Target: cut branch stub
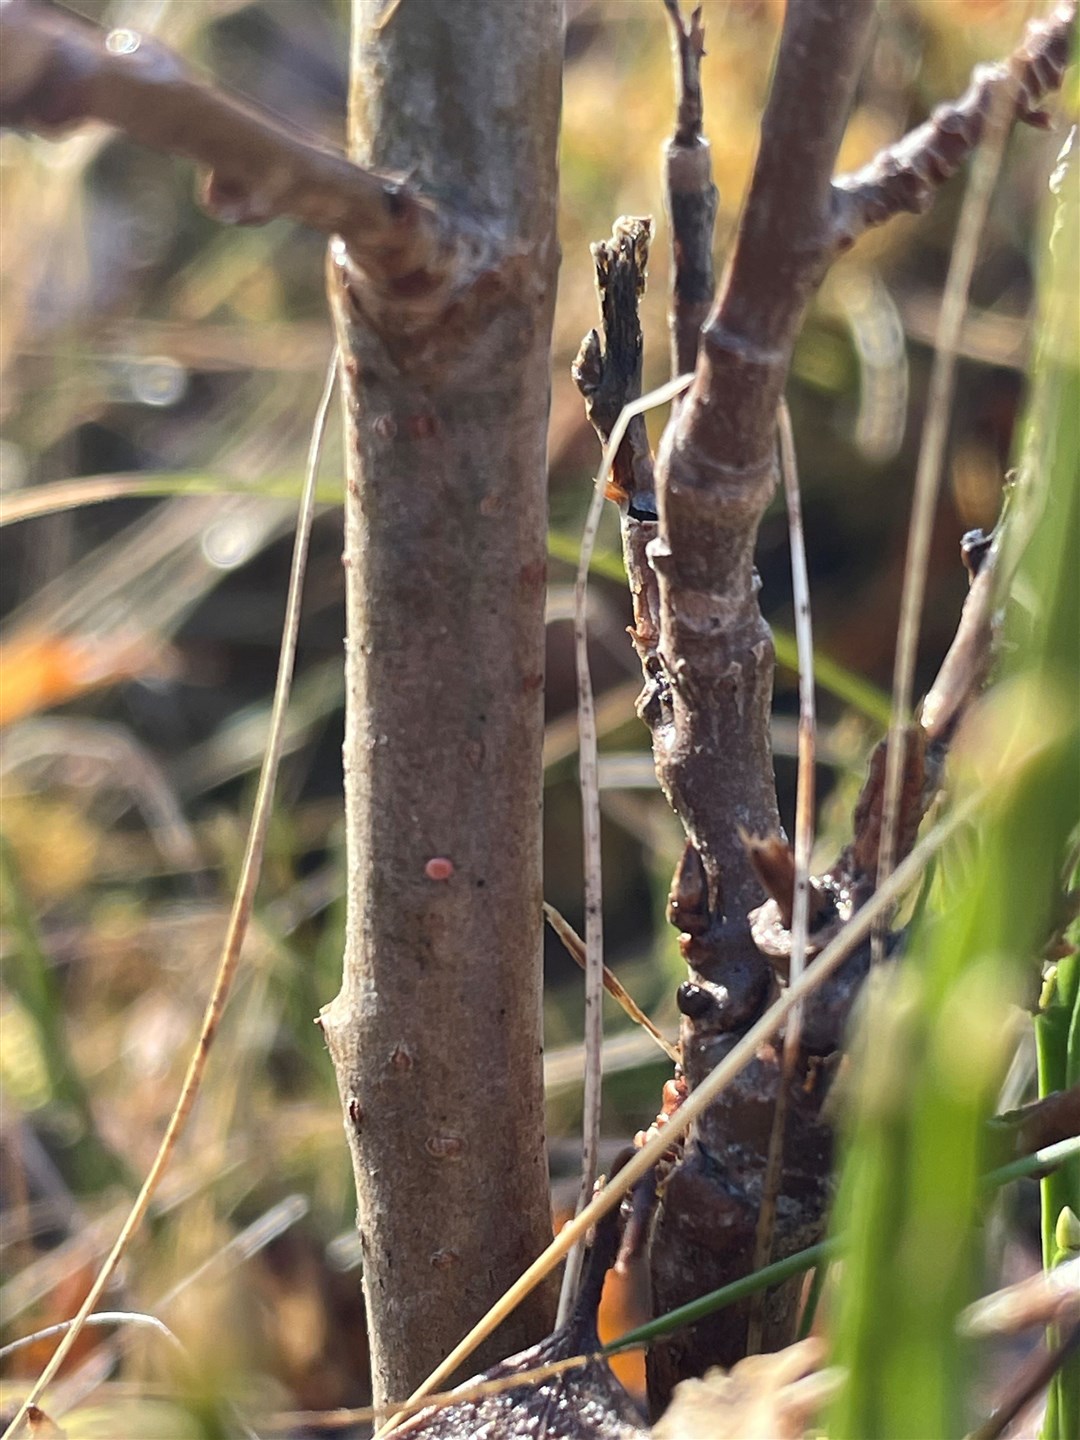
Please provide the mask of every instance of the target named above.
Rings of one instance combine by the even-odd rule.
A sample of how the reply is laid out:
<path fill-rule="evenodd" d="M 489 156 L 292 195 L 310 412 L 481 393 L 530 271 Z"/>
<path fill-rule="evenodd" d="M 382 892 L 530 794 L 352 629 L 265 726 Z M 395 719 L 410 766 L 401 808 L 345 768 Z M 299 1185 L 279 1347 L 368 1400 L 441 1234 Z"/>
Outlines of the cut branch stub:
<path fill-rule="evenodd" d="M 641 395 L 643 340 L 637 308 L 645 287 L 653 221 L 647 217 L 622 217 L 614 223 L 611 239 L 592 245 L 601 315 L 601 329 L 588 332 L 572 366 L 572 376 L 586 403 L 586 410 L 602 444 L 606 444 L 623 407 Z M 656 651 L 659 632 L 659 607 L 656 578 L 646 552 L 657 532 L 653 461 L 643 416 L 633 418 L 616 456 L 607 496 L 619 504 L 624 560 L 633 606 L 633 624 L 630 633 L 643 668 L 645 688 L 638 701 L 638 710 L 652 730 L 663 714 L 664 693 Z"/>
<path fill-rule="evenodd" d="M 643 340 L 637 306 L 645 288 L 652 231 L 651 218 L 620 217 L 614 224 L 610 240 L 598 242 L 591 247 L 601 308 L 602 332 L 589 331 L 571 368 L 572 377 L 586 402 L 586 411 L 603 444 L 607 441 L 624 406 L 641 395 Z M 615 458 L 608 493 L 610 499 L 646 512 L 647 518 L 655 518 L 652 465 L 643 416 L 632 418 Z"/>

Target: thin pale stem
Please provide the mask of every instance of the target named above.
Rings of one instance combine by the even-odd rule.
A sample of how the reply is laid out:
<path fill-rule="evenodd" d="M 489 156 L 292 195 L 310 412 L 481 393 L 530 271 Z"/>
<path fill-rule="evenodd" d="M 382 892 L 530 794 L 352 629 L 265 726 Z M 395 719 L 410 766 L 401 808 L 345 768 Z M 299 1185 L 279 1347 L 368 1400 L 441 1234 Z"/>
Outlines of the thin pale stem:
<path fill-rule="evenodd" d="M 789 971 L 789 982 L 795 984 L 804 972 L 810 913 L 810 867 L 815 821 L 816 721 L 813 642 L 810 595 L 795 444 L 788 405 L 783 399 L 778 408 L 780 461 L 788 516 L 799 683 L 798 763 L 795 828 L 794 883 Z M 802 1007 L 794 1008 L 785 1030 L 780 1083 L 775 1106 L 755 1242 L 754 1270 L 770 1263 L 778 1193 L 782 1175 L 788 1092 L 797 1068 Z M 764 1325 L 764 1291 L 756 1291 L 752 1303 L 747 1335 L 747 1354 L 760 1352 Z"/>
<path fill-rule="evenodd" d="M 5 1430 L 3 1440 L 17 1435 L 26 1423 L 28 1415 L 71 1352 L 85 1322 L 95 1308 L 136 1231 L 141 1227 L 153 1196 L 177 1146 L 202 1085 L 209 1057 L 238 968 L 242 947 L 254 905 L 285 731 L 285 722 L 295 659 L 304 578 L 315 503 L 315 487 L 319 455 L 337 372 L 336 353 L 329 366 L 312 433 L 304 486 L 299 508 L 270 727 L 238 884 L 214 984 L 179 1096 L 156 1155 L 140 1191 L 116 1239 L 66 1334 Z"/>
<path fill-rule="evenodd" d="M 584 529 L 574 594 L 574 625 L 579 743 L 579 772 L 582 808 L 585 908 L 585 977 L 583 1139 L 582 1171 L 577 1214 L 589 1203 L 597 1177 L 602 1094 L 603 1004 L 604 978 L 602 892 L 602 865 L 596 716 L 589 661 L 587 612 L 589 572 L 605 498 L 603 489 L 597 486 L 592 493 Z M 568 1321 L 577 1295 L 583 1258 L 583 1246 L 579 1244 L 569 1253 L 563 1275 L 556 1322 L 559 1327 Z"/>
<path fill-rule="evenodd" d="M 83 1323 L 84 1327 L 127 1326 L 134 1328 L 151 1330 L 162 1337 L 176 1350 L 184 1354 L 184 1348 L 175 1334 L 156 1316 L 140 1312 L 118 1311 L 106 1311 L 87 1316 Z M 76 1322 L 74 1317 L 42 1328 L 0 1347 L 0 1360 L 4 1360 L 28 1347 L 67 1333 Z"/>
<path fill-rule="evenodd" d="M 906 753 L 905 732 L 912 712 L 914 677 L 933 529 L 937 507 L 955 383 L 957 352 L 981 236 L 1000 167 L 1015 101 L 1015 81 L 994 93 L 986 131 L 974 165 L 961 212 L 943 297 L 924 429 L 917 466 L 894 665 L 892 710 L 887 749 L 881 836 L 877 876 L 879 884 L 889 877 L 895 860 L 902 785 Z M 874 958 L 879 960 L 883 952 L 883 933 L 875 937 Z"/>

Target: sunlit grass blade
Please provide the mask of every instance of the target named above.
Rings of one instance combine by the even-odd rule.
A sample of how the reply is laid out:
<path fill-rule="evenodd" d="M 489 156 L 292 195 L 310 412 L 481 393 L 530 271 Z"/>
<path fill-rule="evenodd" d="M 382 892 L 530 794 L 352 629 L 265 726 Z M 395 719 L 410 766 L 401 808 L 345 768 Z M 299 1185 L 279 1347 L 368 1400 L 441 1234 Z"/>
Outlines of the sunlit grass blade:
<path fill-rule="evenodd" d="M 96 475 L 44 484 L 13 494 L 0 497 L 0 528 L 48 515 L 122 499 L 163 498 L 203 495 L 243 494 L 279 499 L 297 499 L 303 486 L 303 476 L 296 473 L 261 477 L 253 482 L 240 482 L 231 476 L 191 472 L 159 472 L 148 474 Z M 316 488 L 315 499 L 318 504 L 342 504 L 341 482 L 324 482 Z"/>
<path fill-rule="evenodd" d="M 1080 1081 L 1080 953 L 1075 952 L 1058 960 L 1046 982 L 1035 1027 L 1040 1096 L 1068 1088 Z M 1076 1252 L 1075 1217 L 1080 1216 L 1080 1148 L 1070 1161 L 1041 1181 L 1043 1264 L 1048 1270 L 1070 1258 Z M 1059 1440 L 1080 1433 L 1080 1362 L 1074 1353 L 1050 1384 L 1044 1432 L 1045 1440 Z"/>
<path fill-rule="evenodd" d="M 4 982 L 24 1010 L 38 1035 L 40 1053 L 46 1072 L 50 1100 L 66 1110 L 77 1128 L 71 1151 L 76 1174 L 84 1187 L 95 1192 L 117 1183 L 130 1184 L 131 1177 L 122 1161 L 100 1136 L 94 1119 L 89 1093 L 72 1059 L 63 1024 L 63 1001 L 55 970 L 51 965 L 19 873 L 13 846 L 5 835 L 0 832 L 0 915 L 14 942 L 3 968 Z"/>

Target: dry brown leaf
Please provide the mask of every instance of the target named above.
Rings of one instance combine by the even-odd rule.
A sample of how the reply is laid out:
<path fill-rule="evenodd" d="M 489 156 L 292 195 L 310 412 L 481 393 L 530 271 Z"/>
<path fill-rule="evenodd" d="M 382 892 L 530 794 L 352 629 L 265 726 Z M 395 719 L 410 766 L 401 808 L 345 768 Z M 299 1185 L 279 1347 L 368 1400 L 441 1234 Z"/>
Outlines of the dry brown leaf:
<path fill-rule="evenodd" d="M 728 1372 L 715 1367 L 702 1378 L 684 1381 L 676 1387 L 671 1404 L 652 1430 L 653 1440 L 800 1440 L 811 1416 L 836 1388 L 837 1372 L 818 1370 L 826 1348 L 820 1339 L 810 1338 L 776 1353 L 747 1357 Z"/>
<path fill-rule="evenodd" d="M 36 1406 L 31 1406 L 28 1411 L 27 1417 L 30 1433 L 36 1440 L 66 1440 L 68 1432 L 57 1425 L 46 1413 Z"/>

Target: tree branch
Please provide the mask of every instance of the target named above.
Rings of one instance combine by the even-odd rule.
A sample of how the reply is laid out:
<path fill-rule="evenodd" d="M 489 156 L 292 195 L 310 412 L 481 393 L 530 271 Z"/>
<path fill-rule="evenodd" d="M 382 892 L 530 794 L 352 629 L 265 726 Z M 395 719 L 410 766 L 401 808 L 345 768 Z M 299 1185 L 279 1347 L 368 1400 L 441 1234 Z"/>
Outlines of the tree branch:
<path fill-rule="evenodd" d="M 50 135 L 85 121 L 104 122 L 151 149 L 192 160 L 207 170 L 199 198 L 211 215 L 228 224 L 259 224 L 284 215 L 329 235 L 340 234 L 367 278 L 397 303 L 458 289 L 482 268 L 485 248 L 481 229 L 449 214 L 400 177 L 358 166 L 311 137 L 201 79 L 181 59 L 153 39 L 129 29 L 104 30 L 59 7 L 32 0 L 7 0 L 0 12 L 0 123 Z"/>
<path fill-rule="evenodd" d="M 689 837 L 668 908 L 691 976 L 679 991 L 684 1078 L 691 1092 L 756 1017 L 776 982 L 762 953 L 779 958 L 758 912 L 752 937 L 746 916 L 762 897 L 757 848 L 744 845 L 745 834 L 780 837 L 769 738 L 773 658 L 771 638 L 759 611 L 753 560 L 758 524 L 777 481 L 775 418 L 803 314 L 840 245 L 833 169 L 872 25 L 873 0 L 789 0 L 752 183 L 718 301 L 703 330 L 692 387 L 670 420 L 654 466 L 660 524 L 647 553 L 658 578 L 659 632 L 653 653 L 659 711 L 651 716 L 658 776 Z M 744 1273 L 751 1251 L 773 1106 L 784 1087 L 791 1117 L 783 1157 L 785 1212 L 775 1241 L 778 1255 L 812 1242 L 820 1232 L 828 1198 L 829 1128 L 819 1112 L 846 1019 L 868 966 L 863 946 L 804 1017 L 799 1073 L 786 1088 L 773 1050 L 763 1051 L 734 1088 L 702 1114 L 664 1188 L 652 1249 L 654 1304 L 665 1310 Z M 913 840 L 934 782 L 936 762 L 973 687 L 979 683 L 988 627 L 982 622 L 983 582 L 968 609 L 963 634 L 922 729 L 913 729 L 905 753 L 904 846 Z M 814 944 L 874 889 L 869 861 L 879 844 L 883 753 L 860 799 L 853 844 L 818 888 Z M 649 1357 L 650 1400 L 660 1405 L 676 1379 L 744 1354 L 747 1315 L 735 1309 L 656 1349 Z M 680 96 L 676 143 L 693 137 L 701 122 L 691 66 L 701 57 L 671 0 L 664 2 L 676 25 Z M 772 840 L 784 903 L 770 907 L 785 962 L 790 949 L 791 858 L 781 837 Z M 785 1343 L 794 1310 L 791 1290 L 770 1295 L 764 1314 L 765 1344 Z M 1037 46 L 1025 77 L 1028 119 L 1057 73 Z"/>
<path fill-rule="evenodd" d="M 977 67 L 967 90 L 957 102 L 937 107 L 929 120 L 854 174 L 838 177 L 833 184 L 836 249 L 847 249 L 862 233 L 902 212 L 921 213 L 931 205 L 936 189 L 952 176 L 977 147 L 1003 89 L 1016 85 L 1012 112 L 1000 118 L 1008 126 L 1014 119 L 1037 128 L 1047 128 L 1051 120 L 1042 106 L 1047 97 L 1060 87 L 1069 58 L 1071 34 L 1077 15 L 1076 0 L 1064 0 L 1048 18 L 1029 22 L 1024 40 L 1007 62 Z"/>
<path fill-rule="evenodd" d="M 775 983 L 751 936 L 747 916 L 763 895 L 741 835 L 780 832 L 769 733 L 773 669 L 772 640 L 758 607 L 754 554 L 758 524 L 778 480 L 775 418 L 802 314 L 827 265 L 832 171 L 869 33 L 873 0 L 790 0 L 751 187 L 719 300 L 703 332 L 693 385 L 667 426 L 656 467 L 660 533 L 649 549 L 661 596 L 659 654 L 670 707 L 653 730 L 658 776 L 690 839 L 668 908 L 691 974 L 679 991 L 683 1064 L 691 1092 L 755 1019 Z M 759 1056 L 693 1129 L 683 1157 L 666 1181 L 652 1247 L 654 1306 L 663 1311 L 745 1273 L 751 1261 L 774 1104 L 784 1081 L 773 1049 Z M 825 1070 L 810 1075 L 805 1054 L 787 1091 L 788 1116 L 782 1158 L 784 1195 L 797 1198 L 778 1218 L 774 1252 L 783 1256 L 819 1238 L 828 1197 L 829 1135 L 818 1111 L 828 1083 Z M 650 1403 L 657 1410 L 680 1378 L 744 1355 L 748 1315 L 743 1305 L 713 1317 L 649 1354 Z M 770 1294 L 762 1310 L 765 1348 L 789 1340 L 796 1293 L 790 1285 Z"/>
<path fill-rule="evenodd" d="M 520 1274 L 551 1237 L 541 1058 L 542 913 L 541 838 L 547 434 L 551 328 L 558 254 L 555 236 L 561 13 L 559 5 L 447 5 L 444 0 L 408 0 L 386 21 L 383 0 L 354 0 L 349 151 L 364 167 L 411 173 L 427 192 L 456 195 L 506 242 L 495 258 L 499 283 L 474 286 L 459 306 L 423 309 L 402 294 L 375 315 L 370 290 L 341 246 L 332 257 L 329 291 L 341 350 L 346 418 L 346 725 L 344 761 L 348 904 L 342 990 L 323 1012 L 323 1027 L 337 1075 L 356 1182 L 376 1401 L 408 1395 Z M 549 1331 L 555 1296 L 547 1285 L 488 1342 L 480 1366 L 534 1342 Z"/>
<path fill-rule="evenodd" d="M 704 332 L 694 383 L 668 428 L 656 466 L 661 532 L 649 550 L 660 581 L 662 660 L 671 685 L 672 719 L 658 753 L 660 779 L 704 864 L 714 934 L 695 938 L 695 960 L 712 973 L 726 967 L 730 1023 L 745 1023 L 763 998 L 765 980 L 746 928 L 745 915 L 762 895 L 738 831 L 770 835 L 779 831 L 769 735 L 773 659 L 771 637 L 758 608 L 753 558 L 758 523 L 777 481 L 775 414 L 804 307 L 823 270 L 832 168 L 849 108 L 872 14 L 871 0 L 847 0 L 842 13 L 822 0 L 793 0 L 786 19 L 753 181 L 721 297 Z"/>

